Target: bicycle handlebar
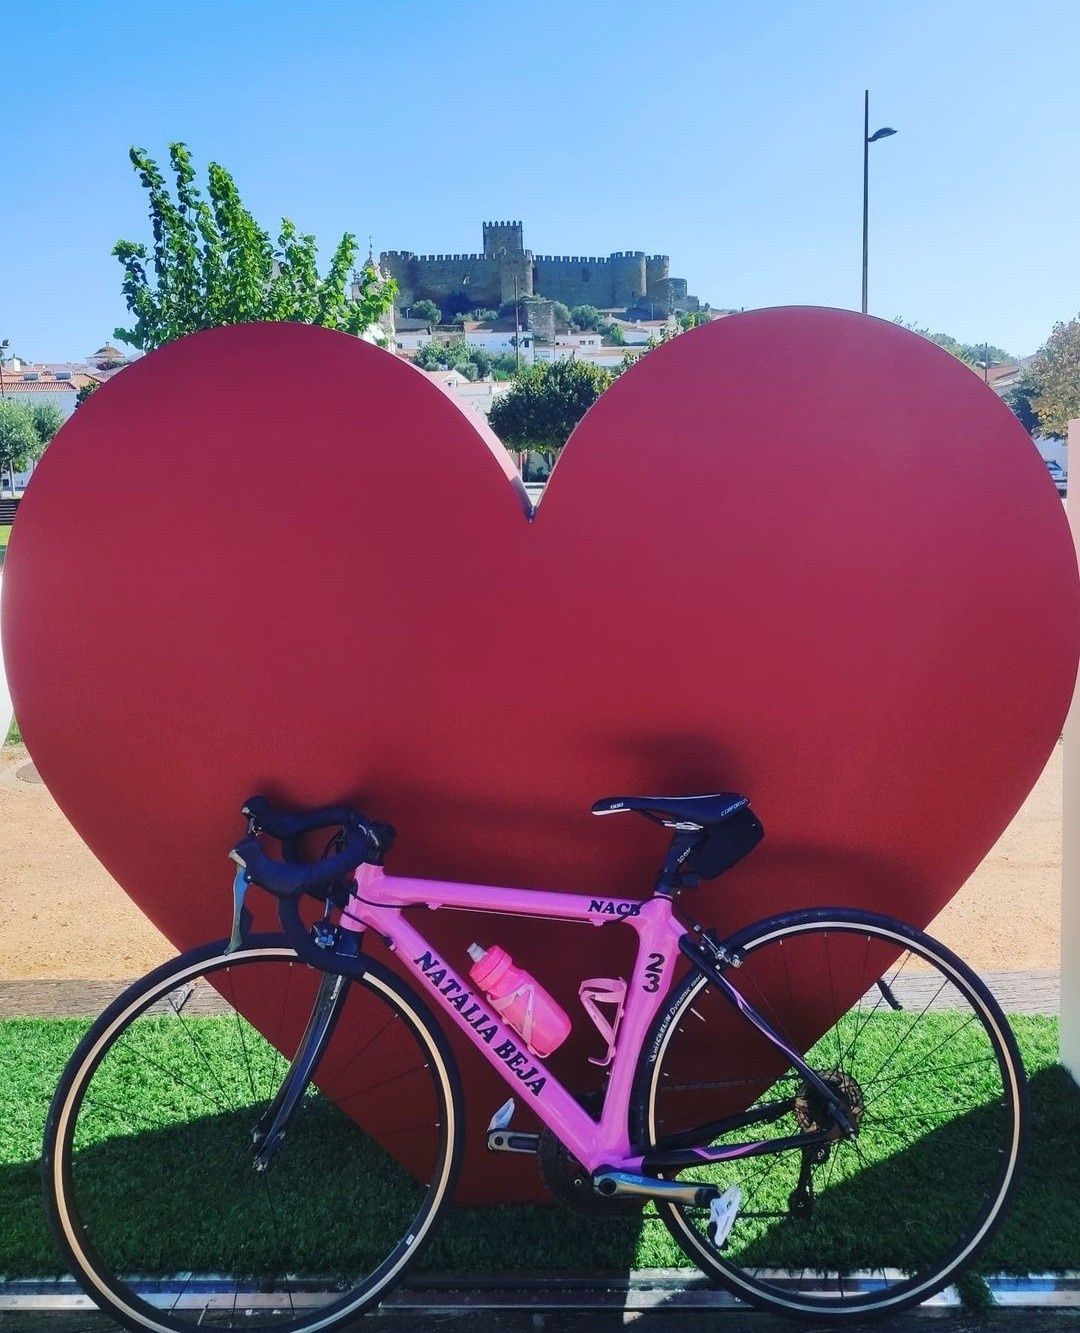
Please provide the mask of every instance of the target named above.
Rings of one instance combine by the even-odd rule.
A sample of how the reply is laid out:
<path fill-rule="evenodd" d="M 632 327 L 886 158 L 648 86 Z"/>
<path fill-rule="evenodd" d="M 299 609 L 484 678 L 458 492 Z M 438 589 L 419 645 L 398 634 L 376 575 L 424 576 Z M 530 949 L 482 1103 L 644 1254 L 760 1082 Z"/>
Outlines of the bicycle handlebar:
<path fill-rule="evenodd" d="M 307 812 L 274 811 L 264 797 L 254 796 L 244 803 L 243 812 L 250 822 L 249 834 L 232 849 L 229 857 L 244 870 L 248 879 L 278 897 L 297 897 L 305 893 L 321 896 L 319 892 L 331 889 L 363 863 L 380 864 L 393 842 L 394 831 L 391 826 L 367 820 L 360 813 L 346 806 L 329 806 Z M 335 854 L 314 862 L 300 862 L 297 854 L 298 840 L 305 833 L 335 825 L 340 827 L 340 848 Z M 283 841 L 288 860 L 283 862 L 267 854 L 259 843 L 258 834 L 264 832 Z"/>
<path fill-rule="evenodd" d="M 331 805 L 300 813 L 288 812 L 273 809 L 266 798 L 258 794 L 248 799 L 242 808 L 242 814 L 257 825 L 259 829 L 280 840 L 296 838 L 313 830 L 335 826 L 345 827 L 358 822 L 363 822 L 360 813 L 344 805 Z"/>

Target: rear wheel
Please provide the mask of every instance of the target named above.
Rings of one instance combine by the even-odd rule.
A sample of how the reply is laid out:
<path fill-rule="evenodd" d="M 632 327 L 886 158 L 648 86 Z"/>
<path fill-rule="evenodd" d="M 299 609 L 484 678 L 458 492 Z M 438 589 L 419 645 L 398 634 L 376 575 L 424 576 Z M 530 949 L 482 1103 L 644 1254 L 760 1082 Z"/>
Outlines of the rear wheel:
<path fill-rule="evenodd" d="M 296 1333 L 334 1328 L 378 1301 L 418 1254 L 456 1180 L 463 1146 L 460 1087 L 446 1040 L 417 996 L 379 964 L 340 985 L 338 1012 L 314 1071 L 273 1153 L 265 1153 L 268 1118 L 326 977 L 304 963 L 281 937 L 267 937 L 229 955 L 218 944 L 189 953 L 135 983 L 95 1022 L 69 1061 L 49 1112 L 43 1156 L 45 1186 L 54 1232 L 73 1269 L 95 1301 L 130 1328 L 183 1331 L 198 1326 Z"/>
<path fill-rule="evenodd" d="M 1026 1127 L 1026 1086 L 1020 1056 L 1004 1015 L 980 979 L 951 952 L 912 927 L 864 912 L 820 909 L 759 922 L 725 944 L 745 956 L 742 967 L 725 972 L 736 989 L 839 1096 L 858 1132 L 814 1150 L 797 1148 L 664 1173 L 718 1187 L 734 1217 L 726 1236 L 716 1210 L 663 1203 L 657 1208 L 677 1242 L 699 1266 L 748 1301 L 786 1314 L 859 1318 L 915 1305 L 945 1285 L 978 1253 L 1000 1221 L 1016 1181 Z M 631 1125 L 641 1143 L 714 1148 L 835 1129 L 824 1098 L 697 972 L 687 975 L 645 1046 L 632 1102 Z M 746 1124 L 693 1137 L 693 1129 L 748 1111 L 757 1112 Z"/>

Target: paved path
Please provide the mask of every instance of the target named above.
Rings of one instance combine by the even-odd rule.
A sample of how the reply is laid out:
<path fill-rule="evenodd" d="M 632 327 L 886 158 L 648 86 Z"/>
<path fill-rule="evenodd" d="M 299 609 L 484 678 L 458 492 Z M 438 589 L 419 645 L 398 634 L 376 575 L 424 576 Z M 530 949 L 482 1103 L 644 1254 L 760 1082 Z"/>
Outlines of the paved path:
<path fill-rule="evenodd" d="M 561 1314 L 498 1311 L 419 1314 L 411 1312 L 380 1313 L 355 1325 L 375 1333 L 612 1333 L 632 1329 L 636 1333 L 797 1333 L 798 1329 L 822 1331 L 827 1325 L 804 1323 L 739 1310 L 710 1313 L 681 1311 L 569 1313 Z M 997 1333 L 1076 1333 L 1080 1328 L 1080 1311 L 997 1310 L 989 1315 L 917 1312 L 868 1323 L 844 1325 L 852 1333 L 975 1333 L 976 1329 Z M 48 1315 L 0 1314 L 0 1333 L 108 1333 L 117 1327 L 97 1312 Z"/>

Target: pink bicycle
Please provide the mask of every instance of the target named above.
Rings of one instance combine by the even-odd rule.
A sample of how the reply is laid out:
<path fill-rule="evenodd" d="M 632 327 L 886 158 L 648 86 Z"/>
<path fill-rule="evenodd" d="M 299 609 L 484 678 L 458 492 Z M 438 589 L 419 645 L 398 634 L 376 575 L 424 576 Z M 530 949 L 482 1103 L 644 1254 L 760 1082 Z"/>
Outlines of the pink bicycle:
<path fill-rule="evenodd" d="M 787 1314 L 842 1320 L 895 1311 L 927 1298 L 968 1265 L 997 1227 L 1016 1182 L 1026 1126 L 1025 1075 L 1012 1032 L 986 987 L 963 962 L 920 931 L 880 915 L 840 908 L 785 913 L 719 939 L 684 912 L 679 893 L 726 870 L 758 843 L 763 831 L 744 796 L 724 794 L 675 798 L 615 798 L 594 805 L 595 815 L 638 811 L 672 833 L 651 898 L 617 899 L 392 877 L 382 868 L 394 831 L 341 806 L 289 815 L 254 797 L 244 806 L 249 832 L 236 848 L 233 937 L 185 954 L 129 987 L 87 1031 L 64 1071 L 48 1117 L 42 1164 L 49 1210 L 59 1248 L 92 1298 L 126 1327 L 163 1331 L 203 1326 L 306 1332 L 340 1327 L 384 1297 L 422 1250 L 452 1196 L 463 1152 L 466 1108 L 443 1022 L 457 1027 L 514 1094 L 490 1117 L 485 1144 L 492 1153 L 532 1153 L 557 1200 L 593 1213 L 604 1231 L 618 1224 L 647 1235 L 654 1255 L 666 1230 L 697 1266 L 747 1301 Z M 549 1060 L 570 1029 L 576 1000 L 560 1003 L 522 964 L 554 981 L 550 959 L 510 960 L 493 939 L 444 958 L 404 910 L 485 913 L 476 935 L 488 938 L 502 913 L 634 931 L 638 952 L 629 976 L 581 979 L 581 1015 L 595 1026 L 596 1052 L 566 1087 Z M 243 896 L 252 883 L 277 896 L 282 935 L 251 936 Z M 302 837 L 337 827 L 321 861 L 301 860 Z M 370 956 L 374 939 L 392 951 L 394 969 Z M 284 860 L 266 854 L 260 835 L 281 841 Z M 519 1100 L 540 1132 L 513 1123 Z M 322 903 L 317 920 L 300 914 L 306 896 Z"/>

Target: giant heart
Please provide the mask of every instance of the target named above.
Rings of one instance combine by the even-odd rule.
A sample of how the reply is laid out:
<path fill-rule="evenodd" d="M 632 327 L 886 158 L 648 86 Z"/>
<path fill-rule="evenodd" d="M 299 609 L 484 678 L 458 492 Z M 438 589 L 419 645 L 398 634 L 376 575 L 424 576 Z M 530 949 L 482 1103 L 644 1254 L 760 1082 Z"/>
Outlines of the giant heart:
<path fill-rule="evenodd" d="M 1078 630 L 1076 565 L 1061 505 L 1038 454 L 1011 415 L 974 373 L 931 343 L 887 323 L 836 311 L 792 307 L 733 316 L 674 339 L 619 378 L 573 433 L 535 515 L 506 453 L 483 422 L 404 361 L 344 335 L 299 325 L 259 325 L 204 332 L 146 356 L 84 404 L 44 456 L 17 521 L 5 575 L 5 652 L 21 729 L 49 790 L 103 864 L 178 949 L 224 934 L 229 910 L 227 849 L 240 834 L 239 804 L 256 789 L 292 806 L 348 798 L 400 830 L 391 872 L 624 895 L 648 892 L 664 850 L 657 830 L 639 819 L 591 820 L 588 805 L 604 794 L 747 791 L 768 830 L 764 844 L 720 881 L 697 890 L 689 907 L 722 929 L 800 904 L 856 904 L 927 924 L 975 868 L 1032 787 L 1060 730 L 1076 672 Z M 597 1046 L 575 997 L 583 976 L 626 974 L 630 932 L 425 913 L 423 926 L 460 968 L 469 938 L 502 944 L 553 988 L 574 1015 L 577 1035 L 555 1067 L 575 1088 Z M 506 1090 L 459 1045 L 470 1109 L 470 1146 L 462 1198 L 505 1200 L 537 1192 L 532 1164 L 484 1157 L 483 1128 Z M 78 898 L 74 884 L 42 886 L 50 911 Z"/>

